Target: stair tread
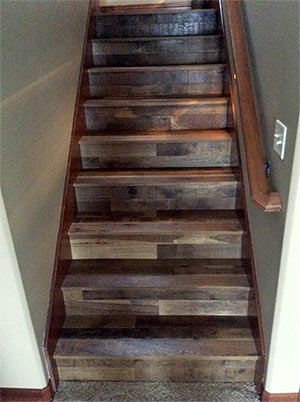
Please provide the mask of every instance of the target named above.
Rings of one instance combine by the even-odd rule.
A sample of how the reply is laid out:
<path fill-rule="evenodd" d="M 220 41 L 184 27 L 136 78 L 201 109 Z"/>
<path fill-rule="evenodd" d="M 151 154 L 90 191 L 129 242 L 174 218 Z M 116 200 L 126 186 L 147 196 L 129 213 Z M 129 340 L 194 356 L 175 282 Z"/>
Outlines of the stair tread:
<path fill-rule="evenodd" d="M 66 317 L 63 327 L 68 335 L 91 337 L 109 337 L 113 338 L 120 337 L 133 337 L 150 338 L 165 337 L 172 338 L 176 337 L 189 338 L 234 339 L 250 339 L 258 337 L 258 325 L 256 317 L 225 316 L 122 316 L 98 315 L 71 315 Z"/>
<path fill-rule="evenodd" d="M 135 234 L 139 233 L 146 234 L 156 233 L 163 234 L 188 233 L 223 232 L 245 233 L 246 229 L 240 213 L 237 211 L 183 211 L 185 212 L 172 214 L 164 213 L 155 218 L 139 218 L 127 216 L 112 219 L 104 215 L 97 215 L 78 216 L 76 220 L 72 224 L 69 230 L 69 235 L 83 234 L 100 235 L 111 233 Z"/>
<path fill-rule="evenodd" d="M 97 273 L 115 275 L 124 274 L 128 275 L 143 274 L 158 274 L 162 276 L 166 275 L 193 274 L 205 274 L 216 275 L 220 274 L 227 275 L 236 274 L 238 275 L 243 274 L 250 275 L 250 260 L 244 259 L 238 259 L 234 260 L 226 259 L 220 259 L 208 260 L 204 259 L 186 260 L 185 261 L 169 259 L 163 260 L 154 260 L 132 259 L 128 260 L 114 259 L 108 261 L 104 259 L 95 259 L 93 260 L 72 260 L 71 264 L 68 270 L 68 274 L 93 274 Z"/>
<path fill-rule="evenodd" d="M 110 186 L 114 185 L 123 186 L 129 186 L 131 185 L 140 186 L 175 185 L 191 185 L 203 182 L 231 182 L 240 180 L 240 176 L 237 170 L 231 169 L 189 169 L 183 170 L 179 169 L 175 170 L 159 170 L 140 169 L 132 171 L 128 170 L 111 171 L 107 170 L 103 171 L 81 171 L 74 184 L 75 187 L 86 186 Z"/>
<path fill-rule="evenodd" d="M 219 140 L 233 140 L 233 134 L 223 128 L 219 130 L 179 130 L 175 132 L 169 131 L 160 131 L 141 134 L 138 132 L 120 132 L 113 134 L 110 132 L 89 132 L 80 139 L 80 144 L 87 143 L 107 143 L 142 142 L 160 142 L 165 143 L 198 141 L 202 140 L 205 141 L 212 140 L 210 141 Z"/>
<path fill-rule="evenodd" d="M 206 104 L 227 104 L 228 102 L 227 97 L 203 97 L 199 98 L 162 98 L 154 99 L 156 98 L 138 99 L 91 99 L 87 100 L 84 104 L 85 107 L 116 107 L 139 106 L 143 107 L 160 106 L 194 106 Z"/>
<path fill-rule="evenodd" d="M 220 287 L 236 287 L 251 288 L 250 277 L 244 274 L 229 274 L 225 275 L 219 274 L 218 275 L 212 274 L 175 274 L 171 275 L 138 274 L 138 273 L 129 275 L 125 274 L 112 274 L 94 273 L 76 274 L 68 273 L 62 286 L 63 289 L 72 288 L 97 289 L 102 288 L 140 288 L 169 288 L 167 287 L 185 288 Z"/>
<path fill-rule="evenodd" d="M 168 9 L 154 8 L 150 10 L 137 10 L 133 11 L 111 12 L 103 12 L 105 13 L 97 12 L 96 11 L 95 16 L 109 16 L 107 17 L 116 16 L 121 16 L 142 15 L 147 15 L 174 14 L 182 14 L 201 13 L 205 12 L 206 13 L 216 12 L 217 11 L 213 8 L 207 8 L 193 9 L 191 8 L 183 10 L 179 8 L 175 9 Z"/>
<path fill-rule="evenodd" d="M 191 70 L 200 71 L 207 70 L 224 69 L 225 65 L 221 63 L 215 63 L 217 64 L 187 65 L 180 65 L 158 66 L 134 66 L 106 67 L 96 66 L 86 69 L 90 73 L 120 73 L 125 72 L 123 73 L 134 72 L 145 72 L 168 71 L 176 71 L 181 70 L 179 71 Z"/>
<path fill-rule="evenodd" d="M 91 40 L 92 43 L 115 42 L 135 42 L 140 41 L 138 42 L 145 41 L 173 41 L 177 40 L 190 41 L 196 41 L 194 42 L 200 41 L 204 39 L 213 40 L 216 38 L 220 39 L 224 37 L 221 35 L 199 35 L 197 36 L 165 36 L 147 37 L 113 38 L 95 38 Z"/>

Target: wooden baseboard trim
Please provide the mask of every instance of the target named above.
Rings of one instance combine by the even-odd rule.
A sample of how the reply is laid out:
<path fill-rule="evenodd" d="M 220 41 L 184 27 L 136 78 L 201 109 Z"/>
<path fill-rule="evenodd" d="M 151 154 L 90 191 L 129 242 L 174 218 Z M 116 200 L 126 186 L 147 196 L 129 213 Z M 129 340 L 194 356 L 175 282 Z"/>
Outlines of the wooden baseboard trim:
<path fill-rule="evenodd" d="M 300 402 L 300 392 L 298 393 L 270 393 L 266 391 L 264 391 L 262 397 L 262 402 Z"/>
<path fill-rule="evenodd" d="M 4 402 L 51 402 L 53 398 L 54 394 L 52 386 L 50 380 L 48 384 L 45 388 L 41 389 L 17 388 L 0 388 L 0 400 Z"/>

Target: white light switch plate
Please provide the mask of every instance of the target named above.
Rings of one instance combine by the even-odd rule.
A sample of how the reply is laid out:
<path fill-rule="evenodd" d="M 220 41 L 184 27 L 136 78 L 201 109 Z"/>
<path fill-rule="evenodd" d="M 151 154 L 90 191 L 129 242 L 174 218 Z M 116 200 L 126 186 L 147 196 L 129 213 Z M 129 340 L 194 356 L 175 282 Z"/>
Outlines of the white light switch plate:
<path fill-rule="evenodd" d="M 285 147 L 286 142 L 287 128 L 281 121 L 277 119 L 276 122 L 273 147 L 274 151 L 279 155 L 282 160 L 284 159 Z"/>

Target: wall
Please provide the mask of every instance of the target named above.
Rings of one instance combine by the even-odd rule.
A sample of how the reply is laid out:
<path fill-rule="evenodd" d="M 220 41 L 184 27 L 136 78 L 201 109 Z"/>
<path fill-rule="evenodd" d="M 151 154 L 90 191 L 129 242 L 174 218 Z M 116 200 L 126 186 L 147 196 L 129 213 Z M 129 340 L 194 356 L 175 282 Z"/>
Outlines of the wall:
<path fill-rule="evenodd" d="M 299 117 L 298 132 L 297 137 L 292 175 L 284 236 L 276 302 L 273 327 L 265 388 L 270 393 L 297 393 L 300 389 L 300 349 L 299 345 L 300 333 L 300 294 L 299 290 L 300 276 L 299 261 L 300 263 L 300 250 L 299 246 L 300 232 L 300 185 L 299 181 L 300 175 L 300 115 Z"/>
<path fill-rule="evenodd" d="M 1 0 L 1 79 L 2 87 L 1 110 L 1 187 L 12 238 L 22 281 L 15 283 L 8 281 L 8 286 L 12 286 L 11 294 L 16 294 L 16 285 L 22 295 L 22 285 L 25 291 L 23 302 L 26 296 L 30 314 L 21 314 L 19 330 L 33 326 L 35 337 L 32 341 L 31 349 L 34 355 L 36 341 L 41 356 L 45 328 L 51 276 L 53 265 L 67 158 L 75 101 L 79 70 L 88 9 L 88 0 L 29 0 L 23 1 Z M 15 373 L 7 374 L 5 386 L 36 386 L 26 381 L 28 371 L 25 364 L 22 368 L 24 385 L 14 379 Z M 27 355 L 19 348 L 10 350 L 11 358 L 16 354 L 21 353 L 20 359 L 27 360 Z M 8 332 L 3 344 L 10 347 L 13 343 Z M 9 274 L 18 276 L 16 263 L 12 263 L 15 271 Z M 8 270 L 12 270 L 12 264 L 5 260 Z"/>
<path fill-rule="evenodd" d="M 266 158 L 271 162 L 271 181 L 275 190 L 279 191 L 283 207 L 282 212 L 273 214 L 262 213 L 252 205 L 248 195 L 250 220 L 255 256 L 266 346 L 268 352 L 270 343 L 274 313 L 284 229 L 286 218 L 288 198 L 298 120 L 299 104 L 299 5 L 297 1 L 274 0 L 246 1 L 242 3 L 253 82 L 257 96 L 257 107 Z M 288 126 L 288 132 L 285 158 L 283 162 L 272 149 L 275 124 L 277 117 Z"/>
<path fill-rule="evenodd" d="M 0 292 L 0 314 L 1 318 L 0 335 L 0 387 L 30 388 L 44 388 L 47 382 L 37 344 L 26 299 L 18 265 L 1 192 L 0 190 L 0 269 L 1 273 Z"/>

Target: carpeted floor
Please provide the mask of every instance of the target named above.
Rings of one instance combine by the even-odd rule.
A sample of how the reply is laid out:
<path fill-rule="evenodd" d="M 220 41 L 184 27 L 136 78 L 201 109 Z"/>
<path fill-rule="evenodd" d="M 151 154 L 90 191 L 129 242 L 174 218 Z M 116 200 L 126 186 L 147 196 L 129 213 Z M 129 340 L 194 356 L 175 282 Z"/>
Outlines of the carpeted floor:
<path fill-rule="evenodd" d="M 253 383 L 196 383 L 192 382 L 178 383 L 156 382 L 147 383 L 143 382 L 137 382 L 133 383 L 125 382 L 61 382 L 57 393 L 53 402 L 69 401 L 67 402 L 166 402 L 258 402 L 259 400 Z"/>

